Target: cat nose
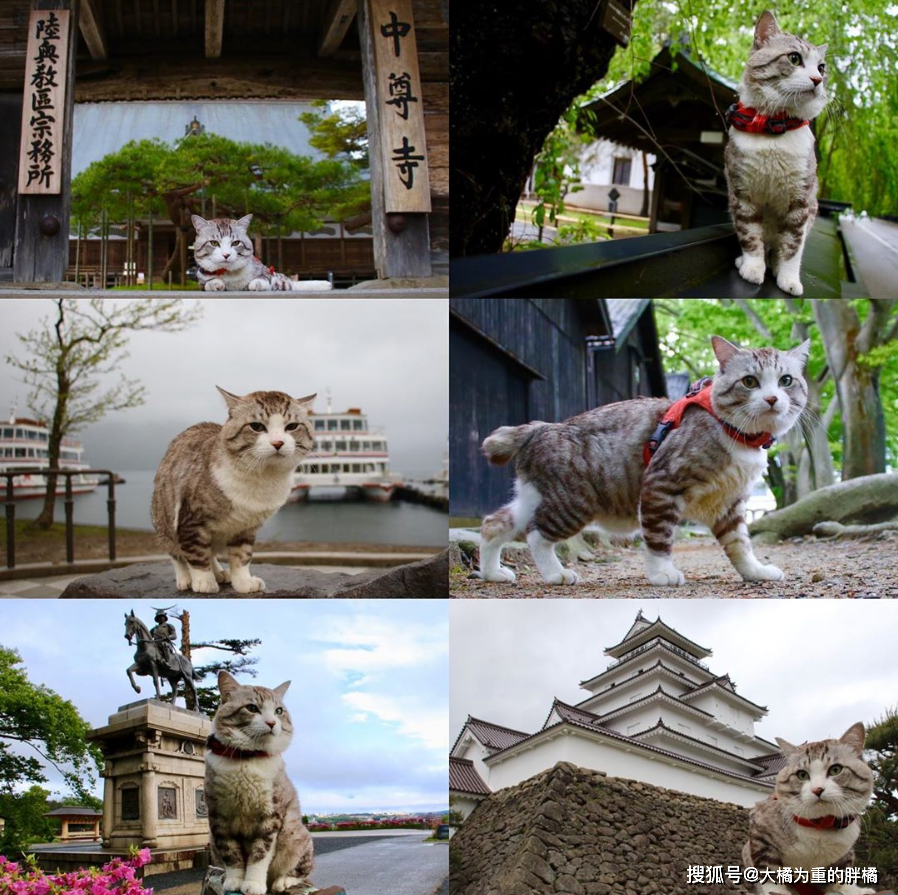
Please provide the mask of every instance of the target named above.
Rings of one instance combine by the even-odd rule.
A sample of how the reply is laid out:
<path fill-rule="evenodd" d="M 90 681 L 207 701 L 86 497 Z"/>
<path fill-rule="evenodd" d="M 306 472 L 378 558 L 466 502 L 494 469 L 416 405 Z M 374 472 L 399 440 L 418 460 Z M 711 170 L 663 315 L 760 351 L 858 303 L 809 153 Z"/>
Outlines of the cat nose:
<path fill-rule="evenodd" d="M 763 399 L 772 407 L 777 403 L 778 399 L 776 396 L 768 396 Z"/>
<path fill-rule="evenodd" d="M 230 253 L 223 253 L 222 257 L 225 259 L 227 259 L 230 257 Z"/>
<path fill-rule="evenodd" d="M 276 721 L 272 720 L 268 720 L 265 722 L 269 727 L 270 729 L 274 729 L 275 725 L 276 725 Z"/>
<path fill-rule="evenodd" d="M 813 83 L 815 87 L 819 85 L 824 80 L 820 77 L 814 76 L 810 76 L 810 79 Z"/>
<path fill-rule="evenodd" d="M 817 796 L 819 798 L 822 794 L 824 792 L 824 788 L 822 787 L 817 787 L 812 790 L 813 794 Z"/>
<path fill-rule="evenodd" d="M 280 450 L 284 443 L 283 441 L 273 441 L 275 442 L 271 442 L 272 446 L 277 450 Z"/>

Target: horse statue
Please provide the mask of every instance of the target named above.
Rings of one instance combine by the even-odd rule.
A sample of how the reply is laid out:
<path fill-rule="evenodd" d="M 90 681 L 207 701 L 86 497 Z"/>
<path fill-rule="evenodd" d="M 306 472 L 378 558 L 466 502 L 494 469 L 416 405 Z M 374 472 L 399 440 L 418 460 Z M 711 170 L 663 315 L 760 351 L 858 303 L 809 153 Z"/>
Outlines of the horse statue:
<path fill-rule="evenodd" d="M 160 678 L 167 679 L 172 688 L 172 706 L 176 704 L 177 690 L 179 682 L 184 682 L 186 708 L 197 710 L 197 696 L 194 680 L 198 679 L 191 663 L 187 657 L 173 651 L 166 653 L 163 646 L 155 640 L 147 626 L 132 612 L 125 615 L 125 637 L 130 645 L 135 638 L 137 647 L 134 657 L 134 662 L 127 670 L 127 674 L 133 688 L 138 694 L 142 690 L 134 678 L 135 673 L 139 676 L 151 676 L 154 682 L 157 698 L 161 699 Z"/>

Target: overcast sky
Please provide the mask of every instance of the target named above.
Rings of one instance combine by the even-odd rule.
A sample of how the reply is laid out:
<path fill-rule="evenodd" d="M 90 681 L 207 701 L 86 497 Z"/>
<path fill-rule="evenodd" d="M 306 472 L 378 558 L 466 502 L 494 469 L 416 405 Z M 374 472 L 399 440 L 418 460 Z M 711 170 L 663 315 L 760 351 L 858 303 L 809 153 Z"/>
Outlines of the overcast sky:
<path fill-rule="evenodd" d="M 144 406 L 111 415 L 80 433 L 87 459 L 96 469 L 154 470 L 171 440 L 188 426 L 204 421 L 223 422 L 227 412 L 215 384 L 239 395 L 258 390 L 279 390 L 300 397 L 317 391 L 316 412 L 326 410 L 326 390 L 330 388 L 335 412 L 357 406 L 367 413 L 372 427 L 385 427 L 394 471 L 406 477 L 430 477 L 441 469 L 448 439 L 448 308 L 446 299 L 246 298 L 224 299 L 217 297 L 200 300 L 204 309 L 201 321 L 183 333 L 142 332 L 131 335 L 128 358 L 122 362 L 116 374 L 139 379 L 149 392 Z M 0 308 L 0 418 L 5 419 L 17 397 L 20 416 L 33 416 L 27 405 L 29 390 L 5 359 L 10 353 L 23 354 L 15 334 L 35 329 L 56 310 L 50 299 L 1 299 Z"/>
<path fill-rule="evenodd" d="M 448 631 L 446 602 L 421 600 L 187 601 L 194 642 L 223 638 L 260 638 L 256 679 L 238 674 L 238 679 L 273 687 L 289 679 L 293 681 L 284 699 L 294 721 L 294 741 L 284 757 L 306 813 L 387 810 L 416 811 L 439 810 L 447 806 L 447 673 Z M 124 638 L 124 612 L 132 610 L 151 626 L 155 612 L 146 601 L 4 601 L 0 645 L 16 648 L 23 657 L 30 681 L 46 685 L 72 702 L 91 725 L 101 727 L 118 707 L 153 694 L 152 678 L 139 678 L 143 693 L 133 692 L 125 673 L 135 654 Z M 193 661 L 199 666 L 229 654 L 207 650 L 196 651 Z M 50 771 L 52 789 L 61 792 L 60 775 Z M 101 781 L 94 791 L 102 796 Z"/>
<path fill-rule="evenodd" d="M 541 729 L 555 697 L 574 705 L 590 695 L 578 685 L 606 669 L 613 661 L 602 652 L 622 640 L 640 609 L 652 622 L 659 614 L 664 622 L 714 654 L 703 662 L 717 675 L 729 673 L 741 695 L 769 709 L 769 715 L 754 727 L 757 735 L 771 741 L 777 736 L 794 743 L 841 736 L 856 720 L 868 723 L 880 718 L 888 707 L 898 705 L 898 660 L 894 657 L 898 635 L 898 604 L 894 601 L 833 600 L 797 601 L 755 600 L 455 600 L 450 605 L 451 661 L 450 735 L 453 742 L 468 715 L 530 733 Z"/>

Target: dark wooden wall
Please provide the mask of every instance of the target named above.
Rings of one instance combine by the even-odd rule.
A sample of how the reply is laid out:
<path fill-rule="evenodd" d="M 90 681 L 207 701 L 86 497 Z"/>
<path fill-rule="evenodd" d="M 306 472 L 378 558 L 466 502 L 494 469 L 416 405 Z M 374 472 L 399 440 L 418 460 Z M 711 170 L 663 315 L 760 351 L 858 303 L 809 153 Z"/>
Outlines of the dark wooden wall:
<path fill-rule="evenodd" d="M 603 323 L 598 302 L 562 299 L 450 299 L 450 514 L 457 516 L 480 516 L 495 509 L 510 496 L 513 469 L 490 466 L 480 453 L 480 443 L 496 428 L 503 425 L 519 425 L 535 419 L 557 421 L 587 410 L 586 353 L 585 335 L 602 333 Z"/>

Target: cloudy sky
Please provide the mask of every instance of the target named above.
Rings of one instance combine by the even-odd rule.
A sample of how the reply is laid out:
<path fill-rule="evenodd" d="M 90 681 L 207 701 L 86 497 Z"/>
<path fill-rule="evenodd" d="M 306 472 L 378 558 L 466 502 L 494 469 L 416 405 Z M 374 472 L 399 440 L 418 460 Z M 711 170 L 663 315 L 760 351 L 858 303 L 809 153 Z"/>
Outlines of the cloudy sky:
<path fill-rule="evenodd" d="M 446 602 L 419 600 L 205 601 L 189 601 L 192 640 L 205 641 L 223 637 L 260 638 L 257 684 L 273 687 L 289 679 L 292 683 L 285 700 L 294 721 L 294 740 L 285 757 L 306 813 L 384 810 L 416 811 L 439 810 L 447 805 L 447 675 L 448 631 Z M 74 703 L 82 716 L 94 726 L 102 726 L 118 707 L 152 694 L 152 679 L 139 678 L 143 692 L 135 695 L 125 674 L 135 651 L 125 642 L 123 612 L 131 610 L 151 626 L 155 612 L 146 601 L 4 601 L 0 643 L 21 653 L 31 682 L 44 684 Z M 194 664 L 201 665 L 228 654 L 207 650 L 194 652 Z M 60 776 L 50 769 L 51 788 L 61 792 Z"/>
<path fill-rule="evenodd" d="M 367 413 L 372 427 L 383 427 L 388 437 L 393 470 L 408 478 L 428 477 L 440 471 L 448 439 L 448 309 L 446 299 L 238 298 L 202 298 L 203 318 L 183 333 L 142 332 L 130 336 L 129 355 L 107 379 L 110 383 L 120 376 L 139 379 L 148 391 L 146 404 L 108 416 L 79 434 L 88 461 L 96 468 L 154 470 L 171 440 L 188 426 L 204 421 L 222 422 L 227 414 L 215 384 L 239 395 L 257 390 L 280 390 L 299 398 L 317 391 L 316 412 L 326 410 L 326 391 L 330 389 L 335 412 L 357 406 Z M 20 417 L 33 415 L 27 406 L 29 391 L 18 372 L 4 361 L 9 354 L 24 355 L 15 334 L 37 329 L 56 308 L 49 299 L 2 299 L 0 309 L 0 418 L 5 419 L 17 398 Z"/>
<path fill-rule="evenodd" d="M 653 621 L 659 614 L 663 621 L 714 654 L 703 662 L 716 674 L 729 673 L 741 695 L 769 709 L 769 715 L 755 727 L 756 734 L 771 741 L 778 736 L 795 743 L 839 736 L 856 721 L 873 722 L 889 707 L 898 705 L 898 668 L 894 648 L 898 635 L 898 603 L 893 601 L 657 600 L 562 600 L 520 600 L 452 601 L 450 608 L 451 662 L 450 734 L 453 742 L 468 715 L 531 733 L 541 729 L 555 697 L 574 705 L 590 695 L 578 685 L 607 668 L 614 661 L 603 655 L 603 650 L 621 641 L 640 610 Z"/>

